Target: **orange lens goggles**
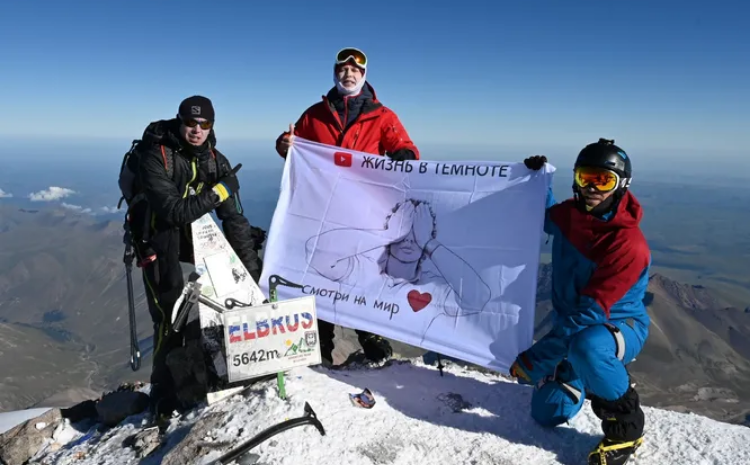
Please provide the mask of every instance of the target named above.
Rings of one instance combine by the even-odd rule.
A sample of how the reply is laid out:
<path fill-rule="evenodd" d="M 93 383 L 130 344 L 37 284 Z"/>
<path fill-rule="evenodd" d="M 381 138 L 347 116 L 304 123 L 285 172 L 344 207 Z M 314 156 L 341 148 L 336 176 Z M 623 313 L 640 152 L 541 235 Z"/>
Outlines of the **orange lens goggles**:
<path fill-rule="evenodd" d="M 574 173 L 574 177 L 576 185 L 582 188 L 590 186 L 601 192 L 607 192 L 617 188 L 619 181 L 619 176 L 615 173 L 606 169 L 589 167 L 580 167 L 575 169 Z"/>
<path fill-rule="evenodd" d="M 336 59 L 336 64 L 340 64 L 344 63 L 350 59 L 352 59 L 361 67 L 366 69 L 367 61 L 366 55 L 362 51 L 355 48 L 345 48 L 338 52 Z"/>
<path fill-rule="evenodd" d="M 183 123 L 187 126 L 191 128 L 196 127 L 194 126 L 200 125 L 201 128 L 205 130 L 211 129 L 213 125 L 213 123 L 209 121 L 203 121 L 199 122 L 195 120 L 191 119 L 186 119 L 188 120 L 183 120 Z"/>

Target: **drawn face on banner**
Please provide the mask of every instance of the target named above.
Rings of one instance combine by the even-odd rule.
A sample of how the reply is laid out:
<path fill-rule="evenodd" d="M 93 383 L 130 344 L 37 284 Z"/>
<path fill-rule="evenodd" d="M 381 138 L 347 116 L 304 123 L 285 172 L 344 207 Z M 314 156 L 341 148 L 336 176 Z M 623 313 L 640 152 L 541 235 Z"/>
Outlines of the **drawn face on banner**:
<path fill-rule="evenodd" d="M 406 278 L 400 274 L 405 272 L 410 276 L 418 277 L 422 262 L 426 257 L 424 249 L 428 241 L 436 237 L 436 219 L 434 213 L 424 201 L 409 199 L 394 206 L 393 212 L 386 220 L 386 229 L 397 231 L 398 237 L 385 246 L 385 251 L 379 262 L 383 272 L 395 278 Z M 395 263 L 389 263 L 392 259 L 411 268 L 411 270 L 394 268 Z"/>
<path fill-rule="evenodd" d="M 423 248 L 417 244 L 414 228 L 412 227 L 410 233 L 405 237 L 399 241 L 389 244 L 389 252 L 391 256 L 404 263 L 409 263 L 418 261 L 423 256 Z"/>

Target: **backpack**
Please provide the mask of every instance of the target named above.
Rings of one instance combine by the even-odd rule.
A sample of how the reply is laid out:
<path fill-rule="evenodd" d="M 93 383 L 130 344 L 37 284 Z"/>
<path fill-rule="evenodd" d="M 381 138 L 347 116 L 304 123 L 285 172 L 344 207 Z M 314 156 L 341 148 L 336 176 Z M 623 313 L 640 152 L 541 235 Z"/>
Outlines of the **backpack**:
<path fill-rule="evenodd" d="M 141 267 L 156 257 L 149 249 L 148 244 L 150 238 L 152 215 L 145 194 L 141 191 L 138 181 L 138 165 L 140 161 L 140 139 L 136 139 L 123 157 L 118 179 L 118 183 L 121 193 L 117 206 L 118 211 L 122 206 L 123 200 L 127 205 L 123 227 L 125 231 L 123 241 L 126 245 L 126 256 L 130 255 L 128 251 L 132 245 L 138 258 L 137 266 Z M 173 179 L 174 172 L 172 151 L 166 151 L 162 145 L 161 149 L 166 170 L 170 179 Z"/>
<path fill-rule="evenodd" d="M 122 195 L 117 205 L 118 211 L 121 207 L 123 200 L 127 205 L 125 218 L 126 242 L 131 242 L 135 245 L 147 246 L 151 231 L 152 213 L 144 193 L 141 190 L 137 179 L 138 167 L 141 153 L 140 149 L 141 139 L 136 139 L 123 157 L 118 180 L 118 184 Z M 173 180 L 174 172 L 174 151 L 160 144 L 161 153 L 164 166 L 169 178 Z M 257 252 L 266 238 L 267 232 L 260 228 L 251 225 L 251 234 L 255 240 Z M 212 156 L 209 163 L 209 173 L 214 175 L 219 171 L 215 149 L 211 148 Z M 243 213 L 239 199 L 236 199 L 239 213 Z"/>
<path fill-rule="evenodd" d="M 117 205 L 118 210 L 120 209 L 123 201 L 125 201 L 129 208 L 139 201 L 145 198 L 137 183 L 137 167 L 140 160 L 140 153 L 138 149 L 141 140 L 137 139 L 132 142 L 131 148 L 124 155 L 119 174 L 118 183 L 122 195 Z M 160 146 L 166 172 L 171 180 L 174 173 L 173 158 L 173 154 L 172 150 L 166 151 L 164 145 Z"/>
<path fill-rule="evenodd" d="M 124 240 L 145 246 L 149 242 L 153 217 L 151 209 L 138 181 L 138 166 L 142 152 L 141 139 L 134 139 L 130 148 L 123 157 L 118 180 L 121 196 L 117 206 L 119 211 L 124 200 L 127 206 L 125 216 L 125 228 L 128 235 Z M 174 175 L 174 151 L 160 144 L 161 155 L 168 178 L 173 179 Z M 216 155 L 212 148 L 212 155 L 208 170 L 213 171 L 217 170 Z"/>

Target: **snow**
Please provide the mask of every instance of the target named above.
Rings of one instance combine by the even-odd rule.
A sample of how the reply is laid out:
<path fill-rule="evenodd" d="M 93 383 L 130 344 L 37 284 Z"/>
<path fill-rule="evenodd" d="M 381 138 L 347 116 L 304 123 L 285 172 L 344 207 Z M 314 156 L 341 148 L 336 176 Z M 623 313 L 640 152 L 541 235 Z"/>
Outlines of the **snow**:
<path fill-rule="evenodd" d="M 585 464 L 587 455 L 601 438 L 600 421 L 591 413 L 588 400 L 580 414 L 568 424 L 552 429 L 541 428 L 529 416 L 529 406 L 532 388 L 496 376 L 450 364 L 441 377 L 436 368 L 412 360 L 382 368 L 332 371 L 318 366 L 291 370 L 286 377 L 287 401 L 277 397 L 275 380 L 260 384 L 245 397 L 237 395 L 209 407 L 199 407 L 169 427 L 167 443 L 141 464 L 156 464 L 182 438 L 197 419 L 210 412 L 224 412 L 224 423 L 206 441 L 228 441 L 239 444 L 271 425 L 303 415 L 305 401 L 311 405 L 326 430 L 324 437 L 310 424 L 280 433 L 252 450 L 263 464 L 298 465 L 302 463 L 362 465 L 413 464 Z M 645 441 L 632 464 L 670 464 L 715 465 L 750 464 L 750 428 L 720 422 L 696 415 L 644 407 L 647 421 Z M 87 430 L 78 431 L 69 425 L 59 428 L 57 444 L 36 456 L 37 463 L 63 465 L 123 464 L 139 462 L 134 450 L 123 446 L 123 441 L 141 429 L 146 416 L 138 415 L 129 418 L 103 435 L 73 445 Z M 360 392 L 368 387 L 375 395 L 376 405 L 370 410 L 353 407 L 347 394 Z M 228 450 L 220 448 L 195 459 L 194 463 L 206 465 Z"/>

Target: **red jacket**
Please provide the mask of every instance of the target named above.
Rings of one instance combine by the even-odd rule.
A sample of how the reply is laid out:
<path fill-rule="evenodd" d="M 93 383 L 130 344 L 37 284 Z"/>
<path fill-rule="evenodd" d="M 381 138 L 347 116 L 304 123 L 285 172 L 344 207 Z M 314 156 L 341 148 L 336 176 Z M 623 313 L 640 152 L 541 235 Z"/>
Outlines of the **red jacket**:
<path fill-rule="evenodd" d="M 308 108 L 296 122 L 294 130 L 295 136 L 320 143 L 373 154 L 387 155 L 397 159 L 419 159 L 419 152 L 395 113 L 378 101 L 373 88 L 369 83 L 365 83 L 362 91 L 357 97 L 338 97 L 335 87 L 319 102 Z M 285 158 L 286 154 L 280 150 L 279 143 L 287 132 L 280 135 L 276 142 L 279 155 Z M 346 125 L 342 119 L 348 119 L 359 111 L 358 116 L 344 129 Z"/>

